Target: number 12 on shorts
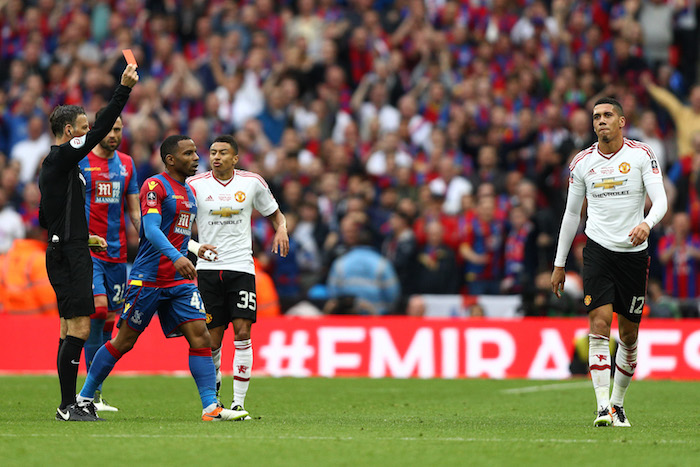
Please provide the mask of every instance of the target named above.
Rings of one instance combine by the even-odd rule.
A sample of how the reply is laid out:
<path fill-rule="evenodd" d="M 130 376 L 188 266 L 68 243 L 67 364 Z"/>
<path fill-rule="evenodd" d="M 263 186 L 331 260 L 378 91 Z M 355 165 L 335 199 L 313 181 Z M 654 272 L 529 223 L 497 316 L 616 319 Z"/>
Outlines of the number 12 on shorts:
<path fill-rule="evenodd" d="M 637 297 L 632 297 L 631 304 L 629 311 L 630 314 L 638 314 L 636 315 L 642 314 L 643 308 L 645 301 L 645 297 L 643 296 L 635 296 Z"/>

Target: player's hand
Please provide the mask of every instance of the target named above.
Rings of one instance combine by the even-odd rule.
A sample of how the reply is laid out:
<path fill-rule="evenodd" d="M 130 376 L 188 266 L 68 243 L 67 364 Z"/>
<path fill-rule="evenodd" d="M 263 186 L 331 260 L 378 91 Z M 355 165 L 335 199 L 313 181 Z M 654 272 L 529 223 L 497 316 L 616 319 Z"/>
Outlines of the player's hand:
<path fill-rule="evenodd" d="M 108 245 L 105 239 L 97 235 L 89 235 L 88 245 L 91 250 L 95 252 L 102 252 L 106 251 Z"/>
<path fill-rule="evenodd" d="M 565 276 L 565 269 L 562 267 L 554 267 L 554 269 L 551 278 L 552 292 L 558 297 L 556 298 L 561 298 L 561 294 L 564 290 Z"/>
<path fill-rule="evenodd" d="M 136 65 L 131 64 L 127 65 L 121 77 L 121 84 L 128 87 L 133 88 L 135 84 L 139 81 L 139 77 L 136 71 Z"/>
<path fill-rule="evenodd" d="M 648 237 L 650 233 L 650 227 L 646 222 L 642 222 L 631 231 L 628 235 L 633 246 L 637 246 L 643 243 Z"/>
<path fill-rule="evenodd" d="M 215 261 L 218 257 L 218 253 L 216 247 L 212 245 L 208 244 L 201 244 L 198 253 L 198 257 L 203 259 L 207 261 Z"/>
<path fill-rule="evenodd" d="M 174 262 L 174 266 L 176 270 L 183 278 L 192 280 L 197 277 L 197 273 L 195 268 L 191 261 L 187 258 L 183 256 Z"/>
<path fill-rule="evenodd" d="M 277 230 L 273 239 L 272 252 L 276 254 L 279 252 L 280 256 L 286 257 L 289 251 L 289 240 L 287 231 L 286 226 L 280 226 Z"/>

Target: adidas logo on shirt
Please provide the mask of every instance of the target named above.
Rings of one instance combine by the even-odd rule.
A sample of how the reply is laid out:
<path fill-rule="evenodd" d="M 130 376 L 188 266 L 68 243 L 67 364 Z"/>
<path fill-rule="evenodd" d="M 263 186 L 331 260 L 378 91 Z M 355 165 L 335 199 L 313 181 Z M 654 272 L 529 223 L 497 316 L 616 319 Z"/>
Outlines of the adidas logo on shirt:
<path fill-rule="evenodd" d="M 210 194 L 206 199 L 206 201 L 213 201 L 213 198 Z"/>

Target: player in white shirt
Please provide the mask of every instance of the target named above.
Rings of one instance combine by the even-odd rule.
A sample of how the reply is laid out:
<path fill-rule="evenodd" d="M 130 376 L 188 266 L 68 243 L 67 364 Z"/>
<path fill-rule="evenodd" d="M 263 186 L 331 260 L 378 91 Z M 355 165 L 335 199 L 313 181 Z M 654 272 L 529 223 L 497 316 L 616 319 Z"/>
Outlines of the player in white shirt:
<path fill-rule="evenodd" d="M 252 247 L 251 216 L 253 208 L 270 220 L 276 232 L 273 240 L 272 251 L 285 257 L 289 250 L 289 240 L 286 227 L 286 220 L 268 186 L 262 177 L 254 173 L 235 169 L 238 158 L 238 146 L 233 137 L 227 135 L 217 137 L 209 149 L 211 171 L 191 177 L 187 182 L 194 193 L 197 203 L 197 223 L 199 239 L 204 244 L 195 248 L 199 257 L 209 245 L 217 245 L 213 252 L 218 256 L 214 262 L 197 261 L 199 287 L 207 312 L 207 324 L 211 333 L 213 359 L 217 369 L 217 399 L 221 382 L 221 349 L 224 332 L 229 323 L 233 323 L 235 351 L 233 363 L 234 379 L 233 385 L 234 397 L 231 407 L 241 407 L 233 410 L 242 410 L 250 379 L 253 360 L 251 337 L 252 324 L 256 321 L 256 299 L 255 276 Z"/>
<path fill-rule="evenodd" d="M 637 337 L 645 298 L 649 259 L 647 241 L 650 231 L 666 214 L 667 200 L 660 167 L 653 150 L 646 144 L 623 137 L 622 129 L 625 125 L 624 112 L 619 102 L 611 98 L 601 98 L 594 106 L 592 118 L 598 142 L 575 156 L 570 165 L 569 189 L 566 209 L 563 217 L 551 281 L 553 291 L 559 298 L 564 288 L 566 260 L 579 224 L 583 200 L 587 200 L 587 218 L 585 232 L 588 238 L 583 257 L 584 302 L 589 316 L 589 367 L 597 401 L 597 415 L 593 426 L 631 426 L 623 408 L 624 397 L 637 364 Z M 618 313 L 619 343 L 615 361 L 616 367 L 612 397 L 610 393 L 611 363 L 609 341 L 613 312 Z M 647 193 L 653 204 L 645 218 L 644 210 Z"/>

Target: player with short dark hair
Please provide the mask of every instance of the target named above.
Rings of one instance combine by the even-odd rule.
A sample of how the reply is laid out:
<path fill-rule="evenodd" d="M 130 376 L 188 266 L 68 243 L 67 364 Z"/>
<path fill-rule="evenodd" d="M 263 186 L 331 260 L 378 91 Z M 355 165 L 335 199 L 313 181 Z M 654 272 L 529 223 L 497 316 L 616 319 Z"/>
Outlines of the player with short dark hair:
<path fill-rule="evenodd" d="M 212 337 L 212 352 L 217 371 L 217 398 L 221 382 L 221 348 L 224 333 L 229 324 L 233 323 L 235 352 L 233 362 L 234 377 L 232 409 L 243 410 L 250 379 L 253 360 L 251 333 L 252 325 L 256 322 L 257 310 L 255 271 L 252 248 L 251 215 L 254 208 L 270 220 L 276 232 L 273 240 L 272 251 L 285 257 L 289 251 L 289 240 L 284 216 L 264 179 L 257 174 L 234 168 L 238 161 L 238 145 L 230 135 L 216 137 L 209 150 L 211 171 L 192 177 L 188 183 L 195 195 L 199 212 L 197 224 L 200 241 L 217 245 L 218 259 L 213 262 L 198 261 L 197 266 L 200 290 L 207 308 L 207 321 Z M 197 253 L 203 253 L 203 245 Z"/>
<path fill-rule="evenodd" d="M 58 421 L 98 421 L 93 404 L 77 405 L 75 399 L 76 380 L 81 352 L 90 330 L 90 315 L 95 312 L 92 291 L 92 263 L 89 252 L 89 245 L 98 250 L 106 248 L 107 244 L 103 238 L 89 235 L 85 211 L 85 180 L 77 165 L 109 132 L 127 101 L 131 90 L 139 79 L 135 66 L 128 65 L 122 74 L 121 81 L 105 111 L 90 130 L 84 108 L 76 106 L 59 106 L 51 113 L 50 122 L 55 139 L 55 144 L 43 163 L 39 178 L 41 197 L 39 218 L 42 226 L 48 229 L 47 268 L 48 275 L 57 297 L 61 326 L 57 363 L 62 399 L 55 416 Z"/>
<path fill-rule="evenodd" d="M 210 336 L 205 323 L 206 313 L 199 292 L 195 286 L 196 270 L 186 255 L 192 224 L 197 212 L 197 206 L 192 192 L 185 182 L 186 177 L 195 175 L 199 160 L 194 141 L 186 135 L 173 135 L 166 138 L 161 146 L 161 155 L 166 167 L 165 172 L 149 178 L 143 184 L 140 195 L 142 218 L 139 249 L 130 274 L 124 309 L 120 318 L 117 335 L 98 350 L 78 399 L 78 404 L 91 403 L 96 389 L 109 374 L 118 360 L 131 349 L 157 312 L 161 327 L 166 337 L 185 336 L 189 344 L 189 368 L 198 388 L 203 408 L 202 419 L 206 421 L 234 420 L 248 416 L 247 412 L 224 409 L 218 405 L 215 386 L 216 372 L 212 358 Z M 204 245 L 205 248 L 213 249 L 212 245 Z"/>
<path fill-rule="evenodd" d="M 93 272 L 93 293 L 96 312 L 91 317 L 90 335 L 84 346 L 86 367 L 88 371 L 98 348 L 111 339 L 116 312 L 123 308 L 126 285 L 127 238 L 126 210 L 137 232 L 140 228 L 141 215 L 135 167 L 132 157 L 117 150 L 122 140 L 123 123 L 120 115 L 114 123 L 111 130 L 78 165 L 86 181 L 86 199 L 85 212 L 90 233 L 103 237 L 107 242 L 107 249 L 102 252 L 92 252 Z M 111 406 L 103 399 L 101 387 L 96 391 L 94 402 L 97 411 L 117 411 L 116 407 Z M 95 114 L 98 120 L 107 108 L 102 108 Z"/>
<path fill-rule="evenodd" d="M 663 184 L 663 177 L 655 154 L 649 145 L 623 137 L 622 130 L 626 122 L 621 104 L 613 98 L 602 98 L 595 103 L 591 119 L 599 141 L 574 157 L 570 165 L 568 198 L 562 222 L 551 282 L 553 292 L 559 297 L 564 289 L 566 260 L 579 224 L 583 200 L 587 200 L 587 219 L 585 232 L 588 238 L 583 254 L 584 303 L 589 315 L 589 367 L 597 401 L 597 414 L 593 426 L 631 426 L 623 407 L 624 396 L 632 378 L 637 362 L 637 338 L 645 299 L 649 262 L 647 239 L 651 230 L 663 217 L 667 209 L 667 199 Z M 613 312 L 618 314 L 619 344 L 615 361 L 616 367 L 612 397 L 610 393 L 611 361 L 609 343 Z M 643 212 L 647 193 L 653 203 L 646 217 Z"/>

